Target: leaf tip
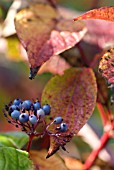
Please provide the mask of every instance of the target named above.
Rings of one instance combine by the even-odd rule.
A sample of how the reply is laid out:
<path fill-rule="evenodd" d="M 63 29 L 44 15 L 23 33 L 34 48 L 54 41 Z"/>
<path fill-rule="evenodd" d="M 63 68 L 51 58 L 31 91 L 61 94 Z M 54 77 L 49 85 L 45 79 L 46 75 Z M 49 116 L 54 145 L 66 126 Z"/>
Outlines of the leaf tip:
<path fill-rule="evenodd" d="M 59 150 L 59 146 L 56 148 L 50 148 L 46 157 L 46 159 L 50 157 L 54 154 Z"/>
<path fill-rule="evenodd" d="M 34 79 L 40 67 L 41 66 L 36 66 L 38 67 L 33 67 L 35 68 L 30 67 L 30 71 L 29 78 L 30 80 Z"/>

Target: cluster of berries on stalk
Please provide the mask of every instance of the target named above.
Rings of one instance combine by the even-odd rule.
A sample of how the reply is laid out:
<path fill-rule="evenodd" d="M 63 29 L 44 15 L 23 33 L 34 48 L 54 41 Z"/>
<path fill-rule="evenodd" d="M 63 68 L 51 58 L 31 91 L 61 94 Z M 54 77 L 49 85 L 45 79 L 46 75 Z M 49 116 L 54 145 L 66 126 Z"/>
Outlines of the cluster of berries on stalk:
<path fill-rule="evenodd" d="M 50 115 L 51 109 L 50 105 L 46 104 L 42 106 L 38 100 L 31 102 L 33 101 L 27 100 L 23 101 L 20 99 L 15 99 L 12 103 L 12 100 L 7 106 L 6 104 L 4 110 L 3 108 L 4 115 L 9 123 L 13 124 L 16 128 L 21 127 L 22 131 L 26 132 L 29 135 L 33 134 L 35 136 L 41 136 L 46 134 L 46 133 L 50 135 L 50 136 L 53 135 L 57 136 L 60 132 L 65 132 L 68 130 L 68 126 L 67 124 L 63 122 L 63 118 L 59 116 L 52 119 L 52 121 L 48 124 L 46 124 L 45 117 L 49 115 Z M 49 128 L 52 124 L 57 125 L 59 124 L 59 127 L 56 127 L 54 134 L 48 130 Z M 40 133 L 36 132 L 36 129 L 39 124 L 41 124 L 42 122 L 43 129 L 44 129 L 42 133 Z"/>

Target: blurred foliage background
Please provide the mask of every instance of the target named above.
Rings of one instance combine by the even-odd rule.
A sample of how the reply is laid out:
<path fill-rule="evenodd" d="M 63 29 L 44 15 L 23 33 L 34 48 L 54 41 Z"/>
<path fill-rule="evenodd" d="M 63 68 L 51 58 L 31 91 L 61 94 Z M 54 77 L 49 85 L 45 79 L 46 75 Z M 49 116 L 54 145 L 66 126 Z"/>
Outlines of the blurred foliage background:
<path fill-rule="evenodd" d="M 3 118 L 2 110 L 5 104 L 6 104 L 11 100 L 16 99 L 14 98 L 29 99 L 34 99 L 38 98 L 40 99 L 42 92 L 43 89 L 47 82 L 53 75 L 50 73 L 45 73 L 41 75 L 37 75 L 35 79 L 31 81 L 28 77 L 29 77 L 29 66 L 26 57 L 24 59 L 22 56 L 21 49 L 18 38 L 17 38 L 16 34 L 14 35 L 8 36 L 5 40 L 2 36 L 0 39 L 0 131 L 5 131 L 14 130 L 16 129 L 12 125 L 8 124 L 4 117 Z M 89 10 L 95 7 L 107 6 L 113 6 L 114 4 L 114 0 L 83 0 L 57 0 L 59 5 L 70 8 L 70 9 L 77 10 L 82 12 L 83 11 Z M 102 127 L 102 122 L 98 111 L 96 107 L 93 115 L 89 121 L 89 123 L 98 135 L 99 136 L 101 136 L 103 130 Z M 0 0 L 0 31 L 2 30 L 4 23 L 3 23 L 7 14 L 8 10 L 11 5 L 13 1 L 11 0 Z M 112 149 L 113 145 L 113 141 L 111 141 L 110 146 Z M 96 6 L 94 2 L 98 2 Z M 78 145 L 78 138 L 77 140 L 75 139 Z M 9 30 L 10 32 L 10 27 Z"/>

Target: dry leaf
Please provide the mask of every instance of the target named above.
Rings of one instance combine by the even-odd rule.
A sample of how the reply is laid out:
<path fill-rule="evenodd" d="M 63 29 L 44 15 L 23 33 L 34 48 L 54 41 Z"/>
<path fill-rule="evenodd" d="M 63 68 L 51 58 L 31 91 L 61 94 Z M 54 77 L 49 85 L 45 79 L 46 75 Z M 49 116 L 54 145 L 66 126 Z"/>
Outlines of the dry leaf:
<path fill-rule="evenodd" d="M 56 155 L 55 155 L 49 159 L 47 161 L 45 157 L 47 152 L 48 151 L 43 150 L 39 151 L 32 151 L 31 149 L 30 153 L 30 157 L 34 163 L 36 168 L 36 170 L 60 170 L 58 169 L 63 170 L 67 170 L 67 169 L 62 160 Z"/>
<path fill-rule="evenodd" d="M 81 161 L 75 159 L 70 157 L 65 157 L 64 159 L 66 166 L 69 170 L 84 170 L 84 166 Z"/>
<path fill-rule="evenodd" d="M 31 77 L 32 79 L 35 75 L 34 71 L 32 71 L 32 68 L 36 69 L 36 73 L 38 71 L 39 67 L 51 57 L 60 53 L 70 48 L 80 41 L 83 37 L 85 34 L 87 30 L 84 23 L 79 22 L 75 23 L 72 22 L 72 20 L 68 20 L 64 19 L 61 17 L 56 9 L 48 5 L 44 4 L 31 4 L 29 8 L 24 9 L 17 14 L 15 18 L 15 24 L 17 33 L 20 40 L 22 44 L 26 50 L 28 55 L 29 61 L 31 67 Z"/>

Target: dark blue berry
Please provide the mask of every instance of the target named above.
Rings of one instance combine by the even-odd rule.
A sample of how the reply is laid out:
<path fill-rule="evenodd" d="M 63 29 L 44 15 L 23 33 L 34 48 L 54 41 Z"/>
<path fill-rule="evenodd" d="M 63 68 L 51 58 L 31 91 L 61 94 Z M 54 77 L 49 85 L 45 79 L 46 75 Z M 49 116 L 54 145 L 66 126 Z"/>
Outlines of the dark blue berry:
<path fill-rule="evenodd" d="M 60 128 L 60 132 L 66 132 L 68 129 L 68 125 L 65 123 L 61 123 Z"/>
<path fill-rule="evenodd" d="M 24 123 L 28 122 L 29 118 L 29 115 L 26 113 L 22 113 L 19 117 L 19 121 L 22 123 Z"/>
<path fill-rule="evenodd" d="M 59 116 L 55 118 L 54 119 L 54 124 L 60 124 L 63 120 L 63 118 Z"/>
<path fill-rule="evenodd" d="M 34 115 L 30 115 L 29 118 L 30 123 L 33 124 L 37 123 L 37 117 L 33 114 Z"/>
<path fill-rule="evenodd" d="M 35 102 L 33 105 L 34 109 L 37 110 L 41 108 L 39 107 L 41 107 L 39 102 Z"/>
<path fill-rule="evenodd" d="M 11 117 L 14 119 L 17 119 L 18 120 L 21 113 L 17 110 L 15 110 L 11 113 Z"/>
<path fill-rule="evenodd" d="M 25 100 L 22 104 L 22 108 L 28 110 L 31 108 L 32 102 L 29 100 Z"/>
<path fill-rule="evenodd" d="M 40 117 L 38 116 L 43 117 L 45 116 L 45 113 L 43 109 L 39 109 L 38 111 L 37 109 L 37 116 Z"/>
<path fill-rule="evenodd" d="M 21 111 L 22 108 L 22 104 L 20 103 L 18 107 Z"/>
<path fill-rule="evenodd" d="M 16 111 L 17 107 L 16 105 L 11 105 L 9 109 L 10 110 L 14 111 L 15 109 Z"/>
<path fill-rule="evenodd" d="M 15 99 L 13 103 L 15 105 L 19 106 L 20 102 L 21 104 L 21 99 Z"/>
<path fill-rule="evenodd" d="M 47 104 L 42 107 L 43 111 L 44 109 L 45 115 L 49 115 L 51 108 L 48 104 Z"/>

